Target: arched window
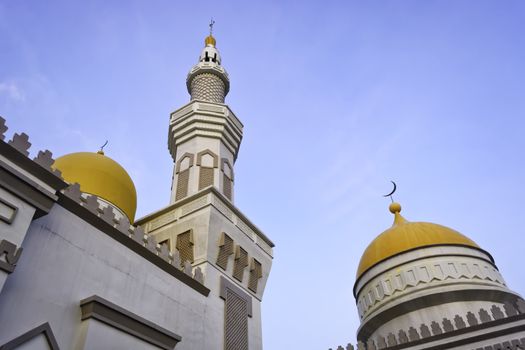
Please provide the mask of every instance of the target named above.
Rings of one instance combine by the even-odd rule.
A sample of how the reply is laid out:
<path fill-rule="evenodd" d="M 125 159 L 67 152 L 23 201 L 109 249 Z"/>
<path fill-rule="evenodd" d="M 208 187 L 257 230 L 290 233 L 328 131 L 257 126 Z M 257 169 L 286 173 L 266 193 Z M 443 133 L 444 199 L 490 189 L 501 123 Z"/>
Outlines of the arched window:
<path fill-rule="evenodd" d="M 190 174 L 190 169 L 193 165 L 194 159 L 194 155 L 190 153 L 185 153 L 177 162 L 175 172 L 177 177 L 177 181 L 176 194 L 175 200 L 178 200 L 184 198 L 188 195 L 189 180 Z"/>
<path fill-rule="evenodd" d="M 214 168 L 218 168 L 218 156 L 210 150 L 206 149 L 207 150 L 202 151 L 197 154 L 197 166 L 199 166 L 199 184 L 198 189 L 200 190 L 214 184 Z"/>

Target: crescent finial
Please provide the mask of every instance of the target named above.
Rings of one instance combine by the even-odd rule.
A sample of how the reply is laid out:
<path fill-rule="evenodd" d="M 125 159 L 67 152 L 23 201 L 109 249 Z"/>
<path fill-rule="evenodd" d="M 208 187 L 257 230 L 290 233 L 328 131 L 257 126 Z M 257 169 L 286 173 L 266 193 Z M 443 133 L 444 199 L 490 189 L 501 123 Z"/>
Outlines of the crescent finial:
<path fill-rule="evenodd" d="M 103 153 L 103 151 L 104 147 L 108 144 L 108 140 L 106 140 L 104 144 L 100 147 L 100 151 L 98 151 Z"/>
<path fill-rule="evenodd" d="M 394 203 L 392 195 L 394 194 L 397 188 L 397 186 L 395 182 L 393 181 L 390 182 L 393 184 L 393 190 L 388 194 L 382 196 L 385 197 L 390 197 L 390 198 L 393 204 L 393 201 Z"/>

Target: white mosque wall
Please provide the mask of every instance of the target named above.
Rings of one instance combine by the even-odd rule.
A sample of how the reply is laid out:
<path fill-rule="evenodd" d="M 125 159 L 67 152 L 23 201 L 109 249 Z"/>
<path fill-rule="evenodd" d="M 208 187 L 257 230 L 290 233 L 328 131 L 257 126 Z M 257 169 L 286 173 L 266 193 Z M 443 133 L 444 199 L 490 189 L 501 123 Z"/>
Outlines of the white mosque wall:
<path fill-rule="evenodd" d="M 182 337 L 176 349 L 223 349 L 222 334 L 224 326 L 224 301 L 213 292 L 206 297 L 159 268 L 147 260 L 60 206 L 56 204 L 49 214 L 33 222 L 23 243 L 24 251 L 18 263 L 16 272 L 10 275 L 3 289 L 0 300 L 0 345 L 21 334 L 21 330 L 28 330 L 45 322 L 49 322 L 60 347 L 65 349 L 84 348 L 82 341 L 89 340 L 90 348 L 108 348 L 118 344 L 107 343 L 113 339 L 117 343 L 119 338 L 97 337 L 82 337 L 82 324 L 87 321 L 81 321 L 80 301 L 93 295 L 99 296 L 145 319 Z M 123 338 L 134 337 L 122 333 Z"/>

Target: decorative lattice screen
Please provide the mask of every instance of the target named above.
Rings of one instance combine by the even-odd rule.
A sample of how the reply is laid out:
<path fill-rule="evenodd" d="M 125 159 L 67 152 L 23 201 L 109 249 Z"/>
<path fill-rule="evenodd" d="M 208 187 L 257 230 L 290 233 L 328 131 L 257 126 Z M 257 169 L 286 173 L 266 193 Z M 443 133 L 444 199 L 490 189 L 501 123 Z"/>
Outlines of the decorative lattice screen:
<path fill-rule="evenodd" d="M 176 194 L 176 200 L 178 200 L 186 197 L 188 193 L 189 175 L 189 169 L 180 172 L 178 175 Z"/>
<path fill-rule="evenodd" d="M 224 233 L 222 233 L 218 257 L 217 260 L 217 265 L 221 267 L 222 269 L 226 270 L 227 268 L 228 260 L 229 256 L 233 254 L 234 250 L 234 240 Z"/>
<path fill-rule="evenodd" d="M 230 178 L 225 174 L 223 174 L 223 193 L 227 198 L 231 200 L 232 198 L 232 182 Z"/>
<path fill-rule="evenodd" d="M 233 275 L 233 277 L 237 279 L 238 281 L 242 282 L 244 274 L 244 270 L 247 265 L 248 267 L 248 255 L 246 251 L 242 248 L 238 246 L 237 249 L 239 250 L 236 252 L 235 261 Z"/>
<path fill-rule="evenodd" d="M 213 185 L 214 179 L 214 168 L 210 167 L 205 167 L 201 166 L 200 168 L 199 181 L 199 190 L 200 190 L 206 187 Z"/>
<path fill-rule="evenodd" d="M 225 310 L 225 350 L 248 350 L 248 327 L 247 302 L 230 289 L 226 289 Z"/>
<path fill-rule="evenodd" d="M 183 267 L 185 261 L 193 262 L 194 260 L 193 242 L 191 230 L 186 232 L 178 235 L 177 238 L 176 248 L 178 249 L 180 255 L 181 267 Z"/>
<path fill-rule="evenodd" d="M 250 271 L 250 275 L 248 284 L 248 288 L 251 290 L 256 294 L 257 290 L 258 281 L 262 276 L 262 267 L 261 263 L 254 259 L 252 259 L 252 265 Z"/>

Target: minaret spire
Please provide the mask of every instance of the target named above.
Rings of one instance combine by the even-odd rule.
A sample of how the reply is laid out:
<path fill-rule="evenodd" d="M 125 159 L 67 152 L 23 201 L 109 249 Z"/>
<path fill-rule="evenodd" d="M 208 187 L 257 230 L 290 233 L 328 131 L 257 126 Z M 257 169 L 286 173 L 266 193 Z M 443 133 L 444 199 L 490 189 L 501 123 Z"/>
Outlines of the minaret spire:
<path fill-rule="evenodd" d="M 216 187 L 229 201 L 233 202 L 234 165 L 242 137 L 242 124 L 225 103 L 225 97 L 229 90 L 229 80 L 228 75 L 221 63 L 221 57 L 216 46 L 216 41 L 213 36 L 215 20 L 211 19 L 209 26 L 209 34 L 205 39 L 205 45 L 201 52 L 197 63 L 188 74 L 186 82 L 187 88 L 191 97 L 189 104 L 172 113 L 170 123 L 170 132 L 169 149 L 175 163 L 171 199 L 172 203 L 192 195 L 210 186 Z"/>
<path fill-rule="evenodd" d="M 209 25 L 210 33 L 205 39 L 205 45 L 199 57 L 199 61 L 190 71 L 187 78 L 187 89 L 191 96 L 191 100 L 197 100 L 216 103 L 224 103 L 227 94 L 229 90 L 229 79 L 226 71 L 221 64 L 221 57 L 216 46 L 216 40 L 212 35 L 215 22 L 212 18 Z"/>

